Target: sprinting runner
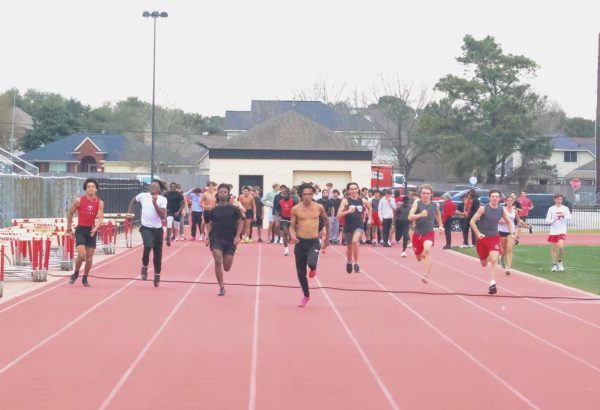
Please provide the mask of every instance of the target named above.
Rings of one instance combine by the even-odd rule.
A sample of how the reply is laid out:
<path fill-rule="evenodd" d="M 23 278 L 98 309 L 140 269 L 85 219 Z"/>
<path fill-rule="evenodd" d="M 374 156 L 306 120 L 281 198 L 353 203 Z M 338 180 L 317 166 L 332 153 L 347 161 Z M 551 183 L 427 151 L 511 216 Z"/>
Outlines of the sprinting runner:
<path fill-rule="evenodd" d="M 128 218 L 132 219 L 132 212 L 135 202 L 139 202 L 142 208 L 140 232 L 142 237 L 144 249 L 143 248 L 141 275 L 143 280 L 147 280 L 147 275 L 150 251 L 153 251 L 154 281 L 154 287 L 158 287 L 160 280 L 162 257 L 163 231 L 162 221 L 166 219 L 167 199 L 159 193 L 166 188 L 164 182 L 156 179 L 150 184 L 149 192 L 141 193 L 134 197 L 130 203 L 128 211 Z"/>
<path fill-rule="evenodd" d="M 185 200 L 182 194 L 177 191 L 177 183 L 171 182 L 169 187 L 169 191 L 164 194 L 164 195 L 167 200 L 167 225 L 166 242 L 167 246 L 170 246 L 172 241 L 176 240 L 179 232 L 182 212 L 185 206 Z"/>
<path fill-rule="evenodd" d="M 77 280 L 81 266 L 85 260 L 84 274 L 82 278 L 82 284 L 89 288 L 88 276 L 92 266 L 93 258 L 96 246 L 96 235 L 98 230 L 102 224 L 103 219 L 104 203 L 96 194 L 99 187 L 98 181 L 90 177 L 84 181 L 83 187 L 85 191 L 85 195 L 75 199 L 68 211 L 66 232 L 71 235 L 75 235 L 75 241 L 78 254 L 76 259 L 74 273 L 70 276 L 69 283 L 72 284 Z M 78 223 L 74 233 L 72 231 L 72 219 L 76 210 L 78 214 Z"/>
<path fill-rule="evenodd" d="M 500 237 L 498 233 L 498 225 L 501 218 L 509 228 L 509 235 L 515 236 L 515 228 L 504 208 L 500 207 L 499 203 L 500 199 L 500 191 L 496 189 L 492 189 L 489 193 L 489 203 L 484 206 L 479 207 L 473 216 L 470 222 L 470 226 L 477 238 L 476 243 L 476 248 L 482 268 L 490 264 L 490 285 L 487 292 L 492 295 L 497 293 L 496 280 L 496 273 L 498 262 L 498 257 L 501 251 L 500 244 Z M 479 228 L 476 224 L 480 221 Z"/>
<path fill-rule="evenodd" d="M 242 234 L 246 243 L 251 243 L 252 241 L 250 237 L 253 222 L 256 220 L 256 204 L 254 196 L 250 193 L 250 188 L 245 185 L 242 189 L 242 194 L 236 199 L 241 203 L 245 210 L 245 214 L 246 218 L 244 224 L 244 229 Z"/>
<path fill-rule="evenodd" d="M 207 184 L 207 190 L 203 193 L 200 204 L 204 211 L 203 213 L 203 217 L 205 225 L 209 223 L 210 218 L 210 214 L 212 210 L 216 205 L 217 182 L 209 181 Z M 202 230 L 201 232 L 201 236 L 200 240 L 202 240 Z"/>
<path fill-rule="evenodd" d="M 511 271 L 513 256 L 513 247 L 516 239 L 516 235 L 510 235 L 510 227 L 502 219 L 498 226 L 499 235 L 501 239 L 501 249 L 500 262 L 501 266 L 504 270 L 506 275 L 510 275 Z M 505 213 L 512 222 L 515 229 L 523 224 L 518 214 L 519 213 L 514 204 L 514 199 L 510 196 L 505 199 L 506 202 L 504 208 Z"/>
<path fill-rule="evenodd" d="M 373 191 L 373 196 L 369 199 L 371 206 L 372 211 L 371 216 L 372 223 L 367 224 L 367 239 L 366 243 L 373 244 L 371 245 L 376 246 L 379 242 L 383 243 L 381 231 L 382 226 L 382 222 L 379 215 L 379 205 L 381 200 L 380 196 L 381 192 L 378 188 Z"/>
<path fill-rule="evenodd" d="M 192 192 L 188 193 L 187 197 L 191 202 L 191 236 L 190 240 L 195 242 L 196 238 L 196 233 L 198 229 L 199 235 L 199 240 L 203 240 L 203 214 L 204 210 L 201 205 L 202 193 L 202 189 L 198 187 L 193 190 Z"/>
<path fill-rule="evenodd" d="M 226 184 L 220 184 L 217 189 L 217 204 L 211 211 L 207 228 L 207 238 L 206 245 L 209 245 L 215 262 L 215 273 L 219 287 L 219 296 L 224 296 L 226 292 L 224 286 L 223 271 L 228 272 L 232 266 L 236 248 L 239 243 L 241 234 L 243 227 L 243 219 L 239 207 L 230 203 L 230 186 Z"/>
<path fill-rule="evenodd" d="M 368 200 L 359 196 L 359 188 L 358 184 L 354 182 L 347 183 L 347 192 L 348 196 L 342 200 L 338 213 L 338 218 L 344 218 L 343 234 L 345 243 L 347 247 L 347 258 L 346 269 L 347 273 L 352 273 L 353 267 L 355 273 L 360 272 L 359 259 L 359 243 L 364 232 L 363 210 L 366 211 L 368 225 L 372 222 L 371 206 Z"/>
<path fill-rule="evenodd" d="M 571 219 L 571 213 L 568 207 L 563 204 L 563 195 L 558 193 L 554 195 L 555 206 L 549 207 L 545 221 L 550 225 L 550 230 L 548 240 L 552 245 L 551 249 L 552 267 L 551 272 L 564 271 L 563 256 L 567 230 L 567 221 Z"/>
<path fill-rule="evenodd" d="M 419 187 L 419 193 L 420 199 L 414 201 L 409 212 L 408 220 L 415 223 L 412 239 L 413 248 L 418 262 L 423 261 L 424 265 L 424 272 L 421 279 L 425 284 L 429 276 L 432 263 L 431 250 L 434 244 L 435 237 L 434 232 L 434 222 L 437 220 L 439 232 L 443 232 L 443 226 L 438 203 L 431 201 L 433 189 L 431 185 L 424 184 Z"/>
<path fill-rule="evenodd" d="M 281 185 L 282 193 L 277 205 L 277 210 L 280 220 L 279 224 L 281 232 L 280 235 L 283 239 L 284 251 L 284 255 L 287 256 L 289 255 L 289 229 L 291 221 L 291 213 L 293 206 L 298 203 L 291 195 L 290 189 L 286 185 Z"/>
<path fill-rule="evenodd" d="M 309 277 L 311 278 L 315 277 L 316 273 L 318 258 L 321 247 L 319 239 L 320 234 L 319 229 L 321 223 L 325 230 L 325 236 L 323 242 L 323 250 L 329 245 L 329 231 L 327 214 L 323 206 L 313 200 L 315 190 L 312 184 L 308 183 L 303 183 L 298 190 L 302 196 L 302 201 L 293 207 L 291 213 L 291 221 L 289 230 L 290 234 L 290 242 L 296 243 L 294 251 L 297 274 L 304 296 L 299 303 L 298 307 L 305 307 L 310 297 L 307 275 L 307 265 L 310 270 Z"/>

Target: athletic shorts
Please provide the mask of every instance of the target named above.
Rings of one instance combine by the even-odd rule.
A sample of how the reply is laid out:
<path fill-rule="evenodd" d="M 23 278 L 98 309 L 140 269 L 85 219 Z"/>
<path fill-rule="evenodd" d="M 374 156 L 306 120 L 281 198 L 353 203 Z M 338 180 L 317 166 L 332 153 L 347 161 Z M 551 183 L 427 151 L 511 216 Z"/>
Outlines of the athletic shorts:
<path fill-rule="evenodd" d="M 272 207 L 267 207 L 268 211 L 267 212 L 267 216 L 269 223 L 273 223 L 275 220 L 275 218 L 273 214 L 273 210 Z"/>
<path fill-rule="evenodd" d="M 77 226 L 75 230 L 75 236 L 76 246 L 84 245 L 87 248 L 96 248 L 96 238 L 97 234 L 91 235 L 92 227 Z"/>
<path fill-rule="evenodd" d="M 282 218 L 279 225 L 281 230 L 282 229 L 286 228 L 289 229 L 289 228 L 291 224 L 290 220 L 284 219 Z"/>
<path fill-rule="evenodd" d="M 255 226 L 259 228 L 262 228 L 263 222 L 263 218 L 261 217 L 257 217 L 255 223 L 254 221 L 253 226 Z"/>
<path fill-rule="evenodd" d="M 246 209 L 245 214 L 247 219 L 253 219 L 254 215 L 254 213 L 253 209 Z"/>
<path fill-rule="evenodd" d="M 372 211 L 372 226 L 375 227 L 380 227 L 382 226 L 382 222 L 381 219 L 380 219 L 377 211 Z"/>
<path fill-rule="evenodd" d="M 180 223 L 181 219 L 180 217 L 172 216 L 167 216 L 167 228 L 172 228 L 173 226 L 173 222 L 176 222 Z"/>
<path fill-rule="evenodd" d="M 507 237 L 511 234 L 509 232 L 505 232 L 499 231 L 499 236 L 503 238 L 506 237 Z"/>
<path fill-rule="evenodd" d="M 233 242 L 234 241 L 228 241 L 220 239 L 210 239 L 210 243 L 209 241 L 211 251 L 218 250 L 219 250 L 225 255 L 234 255 L 235 253 L 236 247 Z"/>
<path fill-rule="evenodd" d="M 208 224 L 210 222 L 211 210 L 204 210 L 203 216 L 204 220 L 205 223 Z"/>
<path fill-rule="evenodd" d="M 502 250 L 500 244 L 500 236 L 492 236 L 488 237 L 484 237 L 480 239 L 477 239 L 476 244 L 476 249 L 480 260 L 486 260 L 491 252 L 494 251 L 502 253 Z"/>
<path fill-rule="evenodd" d="M 419 255 L 423 253 L 424 249 L 424 245 L 425 241 L 431 241 L 433 246 L 435 239 L 435 232 L 432 231 L 420 236 L 417 232 L 413 232 L 411 243 L 412 243 L 415 255 Z"/>
<path fill-rule="evenodd" d="M 351 244 L 353 240 L 353 237 L 357 234 L 362 235 L 364 232 L 365 231 L 361 228 L 357 228 L 353 231 L 349 232 L 343 232 L 343 237 L 346 244 L 347 245 Z"/>
<path fill-rule="evenodd" d="M 549 235 L 547 239 L 548 242 L 553 243 L 557 243 L 562 240 L 563 241 L 567 240 L 566 239 L 566 234 L 559 234 L 557 235 Z"/>

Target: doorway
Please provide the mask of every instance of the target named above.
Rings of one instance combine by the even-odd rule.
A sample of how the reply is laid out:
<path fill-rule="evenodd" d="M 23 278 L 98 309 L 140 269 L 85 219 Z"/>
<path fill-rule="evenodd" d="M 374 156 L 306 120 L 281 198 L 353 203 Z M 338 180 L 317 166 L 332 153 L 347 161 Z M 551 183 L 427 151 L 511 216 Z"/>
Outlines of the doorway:
<path fill-rule="evenodd" d="M 241 194 L 242 187 L 245 186 L 260 187 L 261 191 L 261 196 L 262 196 L 264 192 L 263 187 L 263 175 L 239 175 L 239 193 L 237 194 Z"/>

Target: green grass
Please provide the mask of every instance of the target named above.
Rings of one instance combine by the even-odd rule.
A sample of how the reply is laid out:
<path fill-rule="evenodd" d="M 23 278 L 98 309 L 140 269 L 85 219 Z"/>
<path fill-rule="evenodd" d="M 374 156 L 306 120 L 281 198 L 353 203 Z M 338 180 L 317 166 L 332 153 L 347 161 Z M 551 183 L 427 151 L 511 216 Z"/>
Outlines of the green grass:
<path fill-rule="evenodd" d="M 551 267 L 550 245 L 518 245 L 513 248 L 513 263 L 512 268 L 525 272 L 556 282 L 596 294 L 600 294 L 600 247 L 596 246 L 569 245 L 565 246 L 563 263 L 565 267 L 565 272 L 550 272 Z M 475 248 L 453 248 L 458 252 L 477 258 Z"/>

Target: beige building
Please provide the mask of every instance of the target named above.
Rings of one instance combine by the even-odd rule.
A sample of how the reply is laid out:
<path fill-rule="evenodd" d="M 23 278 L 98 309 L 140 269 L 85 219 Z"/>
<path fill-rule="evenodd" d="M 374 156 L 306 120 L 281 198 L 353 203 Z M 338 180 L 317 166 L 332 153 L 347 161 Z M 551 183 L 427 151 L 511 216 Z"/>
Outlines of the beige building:
<path fill-rule="evenodd" d="M 233 193 L 239 192 L 241 185 L 261 186 L 267 193 L 275 182 L 288 185 L 298 185 L 304 181 L 316 183 L 324 187 L 327 182 L 332 182 L 337 189 L 342 190 L 348 182 L 353 181 L 362 186 L 370 186 L 372 153 L 369 149 L 342 136 L 295 112 L 288 111 L 254 127 L 247 132 L 229 139 L 219 146 L 210 148 L 207 160 L 211 180 L 233 184 Z"/>

